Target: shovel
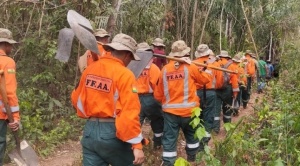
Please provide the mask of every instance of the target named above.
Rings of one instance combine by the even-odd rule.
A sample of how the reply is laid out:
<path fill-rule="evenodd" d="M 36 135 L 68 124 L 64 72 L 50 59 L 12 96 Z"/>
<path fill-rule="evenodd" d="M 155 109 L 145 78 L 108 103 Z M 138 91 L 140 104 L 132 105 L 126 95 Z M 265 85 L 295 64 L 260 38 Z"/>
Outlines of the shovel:
<path fill-rule="evenodd" d="M 15 161 L 15 163 L 19 166 L 38 166 L 39 164 L 38 156 L 37 155 L 33 149 L 27 142 L 26 140 L 20 141 L 18 130 L 17 131 L 13 131 L 13 135 L 15 139 L 16 143 L 16 148 L 15 148 L 8 154 L 11 160 Z M 11 109 L 8 103 L 8 101 L 6 89 L 6 85 L 5 78 L 3 73 L 0 73 L 1 74 L 0 87 L 0 94 L 2 97 L 2 101 L 4 105 L 8 119 L 10 123 L 14 122 L 14 121 Z"/>
<path fill-rule="evenodd" d="M 127 68 L 131 70 L 134 74 L 137 79 L 148 64 L 153 57 L 153 53 L 149 51 L 142 51 L 138 50 L 137 52 L 136 50 L 136 54 L 139 56 L 141 60 L 139 61 L 133 60 L 128 64 Z"/>
<path fill-rule="evenodd" d="M 67 15 L 67 19 L 70 26 L 73 31 L 74 31 L 75 35 L 78 39 L 85 47 L 86 49 L 90 50 L 96 54 L 99 55 L 100 53 L 97 46 L 97 42 L 95 37 L 93 34 L 93 29 L 88 19 L 87 19 L 75 11 L 73 10 L 69 10 Z"/>
<path fill-rule="evenodd" d="M 58 44 L 58 49 L 56 54 L 55 59 L 57 59 L 62 62 L 68 62 L 71 52 L 72 45 L 74 37 L 74 33 L 72 29 L 68 28 L 64 28 L 59 31 Z"/>
<path fill-rule="evenodd" d="M 69 10 L 67 16 L 67 20 L 71 28 L 72 29 L 66 28 L 60 30 L 58 40 L 58 47 L 57 54 L 55 58 L 61 61 L 62 62 L 67 62 L 69 59 L 71 51 L 72 46 L 72 42 L 75 35 L 83 46 L 87 49 L 92 51 L 92 54 L 94 61 L 98 60 L 98 55 L 100 54 L 98 48 L 96 39 L 94 35 L 93 34 L 93 30 L 91 25 L 88 19 L 87 19 L 75 11 L 73 10 Z"/>

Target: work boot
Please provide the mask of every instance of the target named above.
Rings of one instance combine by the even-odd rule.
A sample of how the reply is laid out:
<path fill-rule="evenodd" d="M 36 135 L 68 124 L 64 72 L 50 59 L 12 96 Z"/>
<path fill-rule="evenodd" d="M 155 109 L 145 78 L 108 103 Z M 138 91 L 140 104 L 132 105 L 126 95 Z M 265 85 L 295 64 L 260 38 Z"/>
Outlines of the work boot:
<path fill-rule="evenodd" d="M 246 109 L 247 107 L 247 102 L 243 102 L 243 108 Z"/>
<path fill-rule="evenodd" d="M 195 162 L 196 158 L 196 155 L 187 155 L 187 161 L 190 162 Z"/>

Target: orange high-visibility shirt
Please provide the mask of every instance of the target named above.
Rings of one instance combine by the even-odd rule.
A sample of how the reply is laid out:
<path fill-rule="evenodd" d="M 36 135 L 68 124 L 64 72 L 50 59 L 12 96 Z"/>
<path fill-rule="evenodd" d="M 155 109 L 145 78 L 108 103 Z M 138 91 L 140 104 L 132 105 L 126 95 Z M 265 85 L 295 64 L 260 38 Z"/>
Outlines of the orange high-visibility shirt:
<path fill-rule="evenodd" d="M 112 56 L 103 56 L 97 61 L 93 63 L 87 68 L 85 70 L 82 75 L 78 86 L 72 93 L 71 97 L 73 106 L 76 108 L 78 117 L 87 118 L 93 117 L 100 118 L 115 118 L 116 132 L 116 136 L 121 140 L 133 144 L 133 148 L 141 148 L 142 146 L 140 142 L 143 138 L 141 132 L 141 126 L 139 121 L 140 105 L 135 83 L 135 77 L 129 69 L 125 67 L 122 61 Z"/>
<path fill-rule="evenodd" d="M 255 62 L 252 57 L 248 54 L 245 55 L 245 56 L 247 60 L 246 68 L 247 72 L 248 75 L 252 77 L 255 76 L 256 72 L 256 67 Z"/>
<path fill-rule="evenodd" d="M 229 84 L 231 84 L 233 92 L 239 92 L 238 76 L 238 75 L 233 73 L 229 73 Z M 219 62 L 220 65 L 226 65 L 228 61 L 226 58 L 221 58 Z M 238 71 L 238 70 L 237 66 L 235 66 L 231 64 L 232 65 L 229 65 L 227 69 L 233 71 Z M 222 82 L 220 80 L 218 84 Z M 220 85 L 217 86 L 220 87 Z M 223 85 L 223 82 L 222 83 Z"/>
<path fill-rule="evenodd" d="M 159 78 L 160 73 L 160 69 L 154 64 L 153 63 L 151 64 L 145 68 L 137 80 L 136 86 L 137 86 L 138 93 L 141 94 L 149 93 L 153 93 L 154 89 L 155 89 L 155 85 L 156 85 Z"/>
<path fill-rule="evenodd" d="M 233 62 L 232 66 L 233 65 L 237 68 L 238 74 L 237 73 L 238 79 L 238 81 L 240 85 L 245 86 L 247 85 L 247 78 L 244 64 L 242 63 Z"/>
<path fill-rule="evenodd" d="M 215 89 L 216 87 L 216 79 L 217 71 L 209 68 L 208 68 L 204 71 L 206 72 L 210 74 L 211 74 L 211 76 L 209 81 L 210 82 L 206 84 L 206 89 Z M 196 62 L 206 64 L 209 66 L 218 66 L 213 62 L 209 62 L 209 56 L 204 56 L 206 57 L 201 57 L 193 61 Z M 199 89 L 203 89 L 204 87 L 204 85 L 202 84 L 200 84 L 196 82 L 196 88 Z"/>
<path fill-rule="evenodd" d="M 162 103 L 162 107 L 164 112 L 166 112 L 183 117 L 191 117 L 192 109 L 200 106 L 199 102 L 200 100 L 196 93 L 196 87 L 195 82 L 202 84 L 206 84 L 209 82 L 211 75 L 205 72 L 199 70 L 197 66 L 193 64 L 189 65 L 190 64 L 183 64 L 175 65 L 179 62 L 170 61 L 167 65 L 164 66 L 161 72 L 157 86 L 155 89 L 154 94 L 155 99 Z"/>
<path fill-rule="evenodd" d="M 17 88 L 16 71 L 16 67 L 15 62 L 12 58 L 8 57 L 4 51 L 0 49 L 0 69 L 4 71 L 4 74 L 6 83 L 6 87 L 8 102 L 9 105 L 13 114 L 14 120 L 18 121 L 20 120 L 19 109 L 18 98 L 16 92 Z M 8 118 L 5 112 L 6 112 L 4 105 L 2 101 L 2 97 L 0 95 L 0 119 L 6 119 Z"/>
<path fill-rule="evenodd" d="M 106 51 L 103 47 L 103 44 L 101 42 L 97 42 L 98 49 L 100 53 L 98 56 L 99 59 L 100 57 L 108 55 L 108 56 L 112 54 L 111 53 Z M 92 63 L 94 62 L 91 51 L 89 50 L 87 50 L 85 54 L 87 55 L 87 66 L 88 66 Z"/>

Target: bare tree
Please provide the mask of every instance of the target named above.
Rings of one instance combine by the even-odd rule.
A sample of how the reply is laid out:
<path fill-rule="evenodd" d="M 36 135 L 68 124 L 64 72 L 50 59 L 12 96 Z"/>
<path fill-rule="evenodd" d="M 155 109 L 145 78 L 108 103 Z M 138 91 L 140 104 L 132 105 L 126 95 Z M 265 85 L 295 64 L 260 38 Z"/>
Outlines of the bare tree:
<path fill-rule="evenodd" d="M 117 18 L 120 8 L 122 1 L 123 0 L 112 0 L 112 3 L 111 3 L 114 9 L 113 12 L 109 17 L 107 25 L 107 28 L 106 28 L 109 34 L 110 32 L 111 34 L 114 33 L 116 26 L 116 22 Z"/>

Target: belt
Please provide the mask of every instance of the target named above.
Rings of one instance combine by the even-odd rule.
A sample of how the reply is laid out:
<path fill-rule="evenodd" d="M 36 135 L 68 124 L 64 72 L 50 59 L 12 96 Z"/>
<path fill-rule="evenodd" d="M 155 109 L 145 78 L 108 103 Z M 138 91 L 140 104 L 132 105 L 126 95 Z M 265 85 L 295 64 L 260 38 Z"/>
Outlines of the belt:
<path fill-rule="evenodd" d="M 206 91 L 215 91 L 217 89 L 206 89 Z M 196 89 L 199 90 L 203 91 L 205 89 Z"/>
<path fill-rule="evenodd" d="M 105 123 L 110 122 L 115 122 L 115 119 L 113 118 L 102 118 L 90 117 L 89 120 L 92 121 L 107 122 Z"/>
<path fill-rule="evenodd" d="M 152 96 L 154 94 L 152 93 L 142 93 L 137 95 L 141 96 Z"/>

